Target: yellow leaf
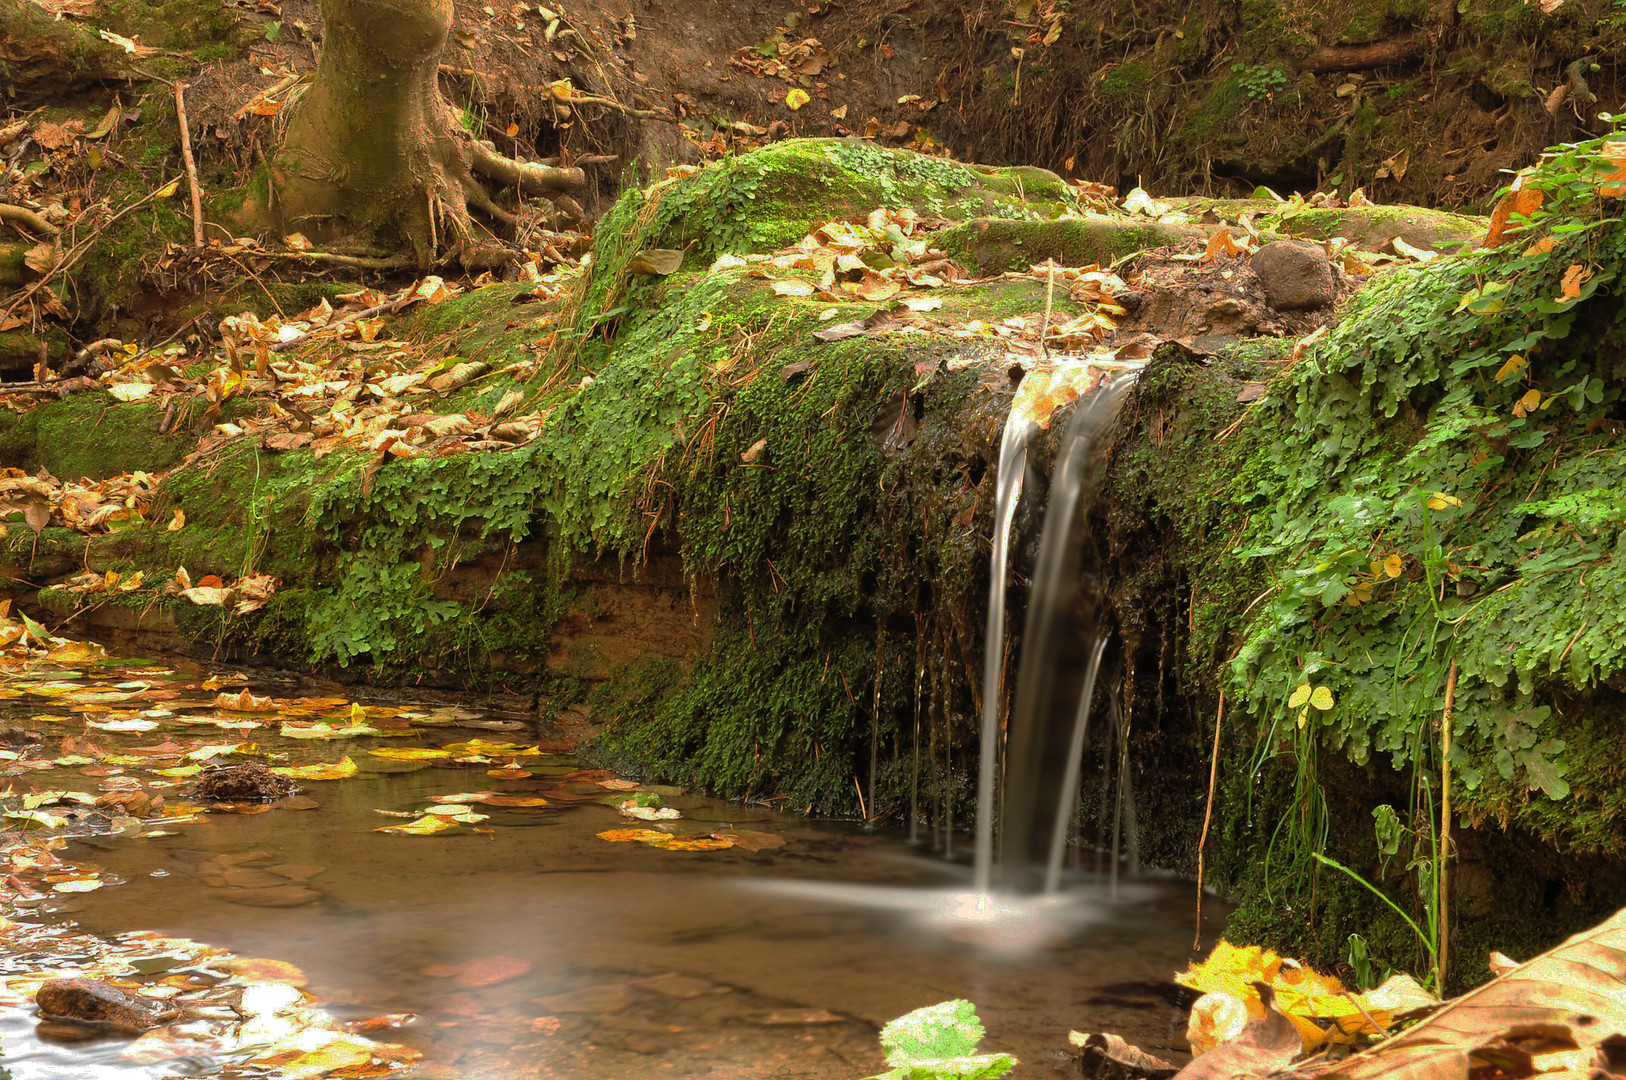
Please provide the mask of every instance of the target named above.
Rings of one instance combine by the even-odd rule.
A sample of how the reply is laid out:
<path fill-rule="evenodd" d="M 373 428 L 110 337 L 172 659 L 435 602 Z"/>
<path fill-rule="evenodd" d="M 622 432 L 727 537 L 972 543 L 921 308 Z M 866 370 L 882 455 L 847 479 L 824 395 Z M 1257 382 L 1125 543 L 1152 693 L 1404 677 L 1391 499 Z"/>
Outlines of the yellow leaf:
<path fill-rule="evenodd" d="M 798 110 L 810 101 L 810 96 L 806 91 L 800 88 L 792 88 L 786 96 L 785 103 L 790 110 Z"/>
<path fill-rule="evenodd" d="M 1504 383 L 1520 375 L 1526 369 L 1528 362 L 1525 356 L 1515 354 L 1508 359 L 1496 373 L 1495 378 L 1498 383 Z"/>
<path fill-rule="evenodd" d="M 1392 553 L 1384 557 L 1382 565 L 1384 575 L 1391 579 L 1399 578 L 1403 570 L 1403 560 L 1399 554 Z"/>
<path fill-rule="evenodd" d="M 295 779 L 315 781 L 335 780 L 347 778 L 356 775 L 357 767 L 347 754 L 336 764 L 319 763 L 311 765 L 273 768 L 272 772 Z"/>
<path fill-rule="evenodd" d="M 425 748 L 384 748 L 369 750 L 370 755 L 393 760 L 426 760 L 447 758 L 451 756 L 451 752 L 445 749 Z"/>
<path fill-rule="evenodd" d="M 421 835 L 428 835 L 454 827 L 458 823 L 450 815 L 426 814 L 404 825 L 379 827 L 373 830 L 392 834 Z"/>
<path fill-rule="evenodd" d="M 1297 687 L 1293 692 L 1288 701 L 1288 708 L 1298 708 L 1309 701 L 1312 691 L 1310 684 L 1306 682 Z"/>
<path fill-rule="evenodd" d="M 167 199 L 173 197 L 179 189 L 179 178 L 162 187 L 163 188 L 155 194 L 157 199 Z"/>
<path fill-rule="evenodd" d="M 1426 498 L 1426 504 L 1429 509 L 1438 510 L 1444 509 L 1448 506 L 1455 506 L 1459 507 L 1463 504 L 1461 499 L 1443 492 L 1436 491 Z"/>
<path fill-rule="evenodd" d="M 727 849 L 733 846 L 732 841 L 711 837 L 668 837 L 662 841 L 650 841 L 651 845 L 667 850 L 682 851 L 711 851 Z"/>
<path fill-rule="evenodd" d="M 1522 417 L 1534 411 L 1541 405 L 1542 395 L 1540 391 L 1532 388 L 1523 395 L 1512 407 L 1513 416 Z"/>
<path fill-rule="evenodd" d="M 620 828 L 602 831 L 596 834 L 598 838 L 611 842 L 633 842 L 656 843 L 663 842 L 670 839 L 670 835 L 656 830 L 644 828 Z"/>
<path fill-rule="evenodd" d="M 1330 710 L 1334 705 L 1334 698 L 1329 688 L 1323 686 L 1315 688 L 1309 699 L 1310 704 L 1319 710 L 1324 711 Z"/>

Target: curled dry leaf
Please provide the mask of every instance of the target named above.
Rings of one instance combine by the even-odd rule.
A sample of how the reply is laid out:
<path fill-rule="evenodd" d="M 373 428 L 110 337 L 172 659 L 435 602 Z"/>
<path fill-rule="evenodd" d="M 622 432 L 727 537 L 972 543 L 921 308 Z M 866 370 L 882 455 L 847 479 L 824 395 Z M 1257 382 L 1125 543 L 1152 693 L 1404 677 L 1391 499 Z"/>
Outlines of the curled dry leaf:
<path fill-rule="evenodd" d="M 1492 981 L 1449 1002 L 1429 1017 L 1397 1036 L 1350 1057 L 1321 1076 L 1341 1080 L 1373 1080 L 1397 1076 L 1431 1077 L 1435 1080 L 1469 1080 L 1474 1076 L 1493 1074 L 1502 1060 L 1557 1050 L 1582 1051 L 1582 1057 L 1598 1059 L 1626 1041 L 1626 995 L 1620 992 L 1626 977 L 1626 912 L 1625 908 L 1600 925 L 1572 937 L 1543 955 L 1510 969 Z M 1589 1068 L 1573 1075 L 1592 1075 Z"/>
<path fill-rule="evenodd" d="M 246 689 L 236 695 L 224 693 L 218 694 L 215 700 L 216 707 L 224 710 L 242 712 L 266 712 L 273 711 L 275 707 L 273 698 L 255 695 Z"/>

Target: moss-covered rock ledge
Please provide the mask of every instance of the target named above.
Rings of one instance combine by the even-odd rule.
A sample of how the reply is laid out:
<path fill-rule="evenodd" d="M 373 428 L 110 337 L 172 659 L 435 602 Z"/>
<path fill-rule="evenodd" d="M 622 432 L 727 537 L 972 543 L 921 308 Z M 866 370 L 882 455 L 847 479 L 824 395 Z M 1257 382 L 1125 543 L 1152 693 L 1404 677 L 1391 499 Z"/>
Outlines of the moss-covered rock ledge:
<path fill-rule="evenodd" d="M 120 403 L 94 390 L 0 419 L 6 461 L 68 479 L 142 471 L 165 474 L 146 527 L 93 535 L 51 526 L 37 536 L 15 522 L 0 567 L 14 596 L 55 620 L 153 644 L 166 638 L 223 658 L 259 656 L 373 679 L 459 686 L 551 682 L 555 704 L 588 696 L 606 727 L 597 751 L 618 764 L 733 795 L 776 795 L 823 812 L 856 810 L 855 777 L 868 783 L 871 740 L 881 747 L 877 787 L 895 812 L 921 665 L 933 681 L 924 729 L 958 775 L 966 768 L 972 702 L 962 664 L 977 654 L 994 457 L 1013 386 L 996 323 L 1045 310 L 1043 281 L 1007 278 L 914 291 L 942 304 L 927 317 L 889 303 L 781 294 L 774 282 L 819 277 L 798 264 L 711 267 L 719 256 L 779 250 L 825 222 L 909 207 L 919 221 L 999 220 L 1080 228 L 1071 189 L 1044 171 L 983 169 L 847 140 L 785 142 L 625 196 L 600 225 L 592 268 L 540 302 L 531 283 L 489 285 L 394 320 L 388 333 L 421 356 L 487 363 L 490 373 L 447 394 L 402 398 L 399 413 L 491 416 L 516 392 L 542 419 L 538 437 L 512 449 L 388 459 L 362 439 L 321 454 L 252 435 L 218 437 L 214 423 L 275 415 L 276 387 L 253 381 L 214 415 L 201 396 Z M 249 616 L 192 604 L 164 588 L 179 568 L 231 582 L 255 573 L 281 579 L 271 603 Z M 353 405 L 378 401 L 362 359 L 334 344 L 306 346 L 299 358 L 358 373 Z M 65 586 L 84 569 L 146 574 L 142 589 L 88 594 Z M 682 251 L 682 266 L 667 275 L 642 274 L 637 252 Z M 822 343 L 814 331 L 868 319 L 886 324 L 871 333 Z M 1052 319 L 1062 322 L 1084 311 L 1058 289 Z"/>

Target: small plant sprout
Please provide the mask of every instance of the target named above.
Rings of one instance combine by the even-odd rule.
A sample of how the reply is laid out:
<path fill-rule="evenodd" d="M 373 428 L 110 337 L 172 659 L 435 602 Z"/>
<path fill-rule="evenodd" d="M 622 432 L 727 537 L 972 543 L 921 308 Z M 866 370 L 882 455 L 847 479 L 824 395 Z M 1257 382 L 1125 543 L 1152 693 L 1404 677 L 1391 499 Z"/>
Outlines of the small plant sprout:
<path fill-rule="evenodd" d="M 992 1080 L 1005 1074 L 1019 1063 L 1015 1057 L 1006 1053 L 977 1054 L 977 1047 L 986 1032 L 970 1001 L 958 999 L 918 1009 L 890 1022 L 881 1030 L 880 1041 L 891 1069 L 868 1080 Z"/>

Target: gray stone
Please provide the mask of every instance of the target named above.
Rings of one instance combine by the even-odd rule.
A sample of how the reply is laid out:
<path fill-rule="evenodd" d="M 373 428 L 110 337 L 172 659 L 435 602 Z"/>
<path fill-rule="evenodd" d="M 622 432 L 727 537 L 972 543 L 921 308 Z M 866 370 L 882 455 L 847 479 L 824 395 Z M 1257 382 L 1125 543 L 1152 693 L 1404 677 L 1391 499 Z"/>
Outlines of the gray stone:
<path fill-rule="evenodd" d="M 1265 245 L 1252 257 L 1252 267 L 1260 279 L 1268 305 L 1278 310 L 1314 309 L 1330 305 L 1336 297 L 1336 287 L 1331 263 L 1322 248 L 1314 244 L 1297 241 L 1279 241 Z"/>

